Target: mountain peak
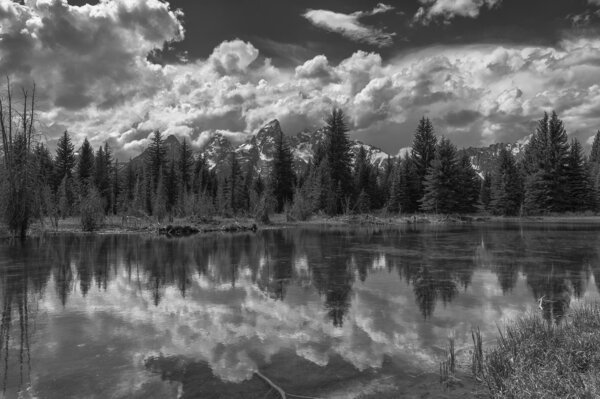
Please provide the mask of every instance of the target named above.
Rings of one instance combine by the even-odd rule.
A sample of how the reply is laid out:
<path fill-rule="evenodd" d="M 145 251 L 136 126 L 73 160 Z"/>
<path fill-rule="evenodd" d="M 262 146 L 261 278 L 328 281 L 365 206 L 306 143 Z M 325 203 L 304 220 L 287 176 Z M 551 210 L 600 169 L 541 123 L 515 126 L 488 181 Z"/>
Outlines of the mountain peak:
<path fill-rule="evenodd" d="M 261 130 L 264 129 L 275 130 L 279 130 L 281 129 L 279 121 L 277 119 L 273 119 L 265 125 L 263 127 Z"/>
<path fill-rule="evenodd" d="M 274 141 L 282 132 L 279 120 L 275 119 L 265 125 L 260 129 L 256 135 L 256 138 L 259 143 L 263 143 L 266 141 Z"/>

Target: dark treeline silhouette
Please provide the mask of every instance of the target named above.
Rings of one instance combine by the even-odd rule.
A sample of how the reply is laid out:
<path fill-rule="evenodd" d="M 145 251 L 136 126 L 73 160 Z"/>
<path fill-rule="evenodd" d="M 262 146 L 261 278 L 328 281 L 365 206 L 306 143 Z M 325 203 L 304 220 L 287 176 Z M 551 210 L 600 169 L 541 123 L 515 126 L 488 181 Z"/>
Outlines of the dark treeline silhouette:
<path fill-rule="evenodd" d="M 228 153 L 221 165 L 211 165 L 203 155 L 196 157 L 186 139 L 175 151 L 170 151 L 160 131 L 155 132 L 142 162 L 119 163 L 113 156 L 111 147 L 107 143 L 95 151 L 86 138 L 77 150 L 66 131 L 59 140 L 54 156 L 40 143 L 30 150 L 34 162 L 28 163 L 31 192 L 22 192 L 12 186 L 13 158 L 6 157 L 3 172 L 5 185 L 4 208 L 19 202 L 10 196 L 25 194 L 27 207 L 18 212 L 7 210 L 6 222 L 21 235 L 28 225 L 13 218 L 23 210 L 27 217 L 49 217 L 54 225 L 60 217 L 80 216 L 84 230 L 94 230 L 101 224 L 104 215 L 113 214 L 146 218 L 151 216 L 159 221 L 172 217 L 255 216 L 266 222 L 270 212 L 286 212 L 289 218 L 303 220 L 320 211 L 329 215 L 383 211 L 388 214 L 434 213 L 438 214 L 488 212 L 500 215 L 538 214 L 596 211 L 600 205 L 600 133 L 596 136 L 590 157 L 583 156 L 581 145 L 575 139 L 569 143 L 563 123 L 556 114 L 544 115 L 519 161 L 504 147 L 497 154 L 494 170 L 477 175 L 468 156 L 463 154 L 446 138 L 437 138 L 430 119 L 423 117 L 417 126 L 411 151 L 403 157 L 389 159 L 380 167 L 375 166 L 362 146 L 354 153 L 347 135 L 349 129 L 343 112 L 335 108 L 326 121 L 326 140 L 317 148 L 310 164 L 301 171 L 296 168 L 287 138 L 281 132 L 275 140 L 272 161 L 261 172 L 250 162 L 243 162 L 235 152 Z"/>

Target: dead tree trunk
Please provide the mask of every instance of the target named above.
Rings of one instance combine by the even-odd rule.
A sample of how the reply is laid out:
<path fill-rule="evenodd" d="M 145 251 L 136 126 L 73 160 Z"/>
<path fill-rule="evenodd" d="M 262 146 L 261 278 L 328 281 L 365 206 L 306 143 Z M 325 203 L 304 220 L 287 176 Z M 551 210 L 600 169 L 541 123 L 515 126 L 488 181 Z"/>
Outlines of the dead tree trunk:
<path fill-rule="evenodd" d="M 22 238 L 26 236 L 31 218 L 34 195 L 33 169 L 34 165 L 32 158 L 32 143 L 34 136 L 35 98 L 35 83 L 33 87 L 31 93 L 23 87 L 22 92 L 23 107 L 20 113 L 13 103 L 12 89 L 10 80 L 7 76 L 6 97 L 0 97 L 0 133 L 2 137 L 2 151 L 4 172 L 6 178 L 2 185 L 3 207 L 2 205 L 3 217 L 11 234 Z"/>

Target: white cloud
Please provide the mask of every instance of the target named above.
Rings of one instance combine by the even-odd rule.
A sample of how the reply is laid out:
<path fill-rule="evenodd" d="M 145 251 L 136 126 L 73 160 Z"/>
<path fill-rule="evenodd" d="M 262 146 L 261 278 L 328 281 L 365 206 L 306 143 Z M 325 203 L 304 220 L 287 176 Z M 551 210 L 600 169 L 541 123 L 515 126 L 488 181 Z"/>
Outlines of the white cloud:
<path fill-rule="evenodd" d="M 363 24 L 360 20 L 362 17 L 374 15 L 391 11 L 394 7 L 380 3 L 371 11 L 367 12 L 360 11 L 349 14 L 340 13 L 321 9 L 317 10 L 311 9 L 307 10 L 302 16 L 316 26 L 329 31 L 338 33 L 354 41 L 362 42 L 381 47 L 390 46 L 393 42 L 393 37 L 397 34 L 388 32 Z"/>
<path fill-rule="evenodd" d="M 419 0 L 423 7 L 420 7 L 415 16 L 414 20 L 429 23 L 431 20 L 439 18 L 447 22 L 457 16 L 475 18 L 479 16 L 480 11 L 482 7 L 492 8 L 500 4 L 502 0 Z"/>
<path fill-rule="evenodd" d="M 232 132 L 236 140 L 255 131 L 271 119 L 278 118 L 287 134 L 322 125 L 325 113 L 335 105 L 345 108 L 355 137 L 391 152 L 410 145 L 417 121 L 423 114 L 433 118 L 438 133 L 448 135 L 458 146 L 485 145 L 500 141 L 515 141 L 530 133 L 532 123 L 545 111 L 555 109 L 566 122 L 568 131 L 583 142 L 600 127 L 599 93 L 597 78 L 600 74 L 600 41 L 593 39 L 571 39 L 563 41 L 558 47 L 477 45 L 442 46 L 411 52 L 385 61 L 378 53 L 359 51 L 337 64 L 322 54 L 290 68 L 279 68 L 263 57 L 252 43 L 235 40 L 222 43 L 206 58 L 183 64 L 156 66 L 146 60 L 147 53 L 167 41 L 178 40 L 184 34 L 178 16 L 160 1 L 121 0 L 77 7 L 55 0 L 29 2 L 24 6 L 5 0 L 0 0 L 0 28 L 4 37 L 0 44 L 0 74 L 13 74 L 15 81 L 37 81 L 40 95 L 40 120 L 51 143 L 67 127 L 78 144 L 87 136 L 95 147 L 107 140 L 122 159 L 134 156 L 146 145 L 148 137 L 154 128 L 187 139 L 200 147 L 218 130 Z M 447 124 L 447 116 L 455 122 Z"/>

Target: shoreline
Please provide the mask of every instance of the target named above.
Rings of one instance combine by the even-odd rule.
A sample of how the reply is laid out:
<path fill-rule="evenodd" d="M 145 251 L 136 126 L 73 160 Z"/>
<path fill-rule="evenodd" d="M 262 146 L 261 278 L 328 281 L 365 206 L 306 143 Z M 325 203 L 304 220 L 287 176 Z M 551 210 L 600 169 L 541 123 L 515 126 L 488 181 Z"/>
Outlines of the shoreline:
<path fill-rule="evenodd" d="M 30 227 L 29 237 L 35 237 L 46 234 L 148 234 L 158 236 L 160 231 L 169 227 L 194 229 L 193 233 L 181 236 L 186 236 L 225 233 L 234 233 L 265 230 L 275 230 L 308 227 L 342 227 L 346 226 L 363 227 L 403 227 L 410 226 L 479 225 L 509 223 L 554 224 L 583 224 L 600 225 L 600 215 L 562 215 L 510 217 L 487 215 L 435 215 L 421 214 L 401 216 L 383 216 L 371 214 L 351 215 L 345 215 L 330 217 L 318 215 L 312 217 L 305 221 L 289 221 L 284 214 L 271 215 L 271 224 L 257 224 L 254 218 L 245 217 L 231 218 L 224 218 L 218 217 L 196 221 L 185 218 L 178 218 L 171 222 L 160 223 L 148 220 L 137 219 L 135 223 L 129 223 L 123 224 L 121 216 L 108 216 L 102 228 L 92 232 L 82 232 L 78 217 L 72 217 L 59 221 L 58 228 L 52 228 L 48 222 L 42 224 L 36 222 Z M 0 233 L 0 238 L 11 238 L 4 228 Z"/>

